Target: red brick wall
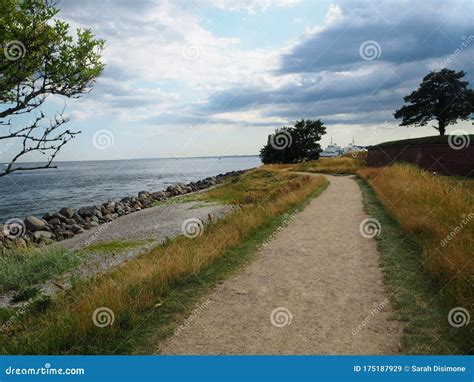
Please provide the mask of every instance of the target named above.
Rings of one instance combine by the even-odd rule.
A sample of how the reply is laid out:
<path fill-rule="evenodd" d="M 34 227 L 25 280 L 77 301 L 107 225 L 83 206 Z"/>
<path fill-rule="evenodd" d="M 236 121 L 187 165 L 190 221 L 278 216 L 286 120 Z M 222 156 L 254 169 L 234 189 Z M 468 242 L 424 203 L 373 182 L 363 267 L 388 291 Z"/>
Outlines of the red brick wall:
<path fill-rule="evenodd" d="M 368 156 L 367 160 L 368 166 L 375 167 L 386 166 L 396 162 L 408 162 L 416 164 L 424 169 L 446 175 L 457 175 L 474 177 L 474 142 L 470 142 L 472 143 L 463 149 L 456 150 L 452 148 L 447 144 L 425 145 L 413 145 L 397 147 L 370 147 L 368 151 Z"/>

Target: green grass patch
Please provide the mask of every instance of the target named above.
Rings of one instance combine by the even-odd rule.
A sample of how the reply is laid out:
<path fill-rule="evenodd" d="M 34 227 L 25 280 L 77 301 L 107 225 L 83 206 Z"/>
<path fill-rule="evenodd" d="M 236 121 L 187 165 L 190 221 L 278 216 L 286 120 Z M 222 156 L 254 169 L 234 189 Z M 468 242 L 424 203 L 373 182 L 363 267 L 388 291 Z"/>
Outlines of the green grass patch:
<path fill-rule="evenodd" d="M 200 197 L 201 193 L 193 192 L 193 193 L 176 196 L 172 197 L 159 201 L 157 201 L 153 202 L 152 206 L 171 205 L 176 204 L 180 204 L 194 201 L 201 200 Z"/>
<path fill-rule="evenodd" d="M 200 200 L 219 202 L 225 204 L 246 204 L 255 202 L 257 200 L 265 199 L 288 181 L 288 175 L 284 175 L 274 171 L 269 171 L 265 169 L 259 169 L 247 173 L 242 176 L 236 176 L 232 178 L 227 182 L 200 195 Z M 297 178 L 299 175 L 293 175 L 289 178 Z"/>
<path fill-rule="evenodd" d="M 382 228 L 381 233 L 377 238 L 378 247 L 381 254 L 381 262 L 386 286 L 394 312 L 394 319 L 402 321 L 405 326 L 404 333 L 401 340 L 402 354 L 467 354 L 472 353 L 472 338 L 467 327 L 461 328 L 455 328 L 449 325 L 447 318 L 452 305 L 447 302 L 448 297 L 434 282 L 425 269 L 423 261 L 423 250 L 415 241 L 404 232 L 397 221 L 391 217 L 381 204 L 372 188 L 362 179 L 358 177 L 357 181 L 362 191 L 365 211 L 372 217 L 378 220 Z"/>
<path fill-rule="evenodd" d="M 136 248 L 147 244 L 153 240 L 115 240 L 113 241 L 97 242 L 86 247 L 81 250 L 85 252 L 92 253 L 98 252 L 101 253 L 106 253 L 121 252 L 130 249 Z"/>
<path fill-rule="evenodd" d="M 52 249 L 40 248 L 38 249 L 23 251 L 14 251 L 5 255 L 0 258 L 0 291 L 3 292 L 10 290 L 19 290 L 47 280 L 55 276 L 67 271 L 80 264 L 81 258 L 78 254 L 64 249 Z"/>

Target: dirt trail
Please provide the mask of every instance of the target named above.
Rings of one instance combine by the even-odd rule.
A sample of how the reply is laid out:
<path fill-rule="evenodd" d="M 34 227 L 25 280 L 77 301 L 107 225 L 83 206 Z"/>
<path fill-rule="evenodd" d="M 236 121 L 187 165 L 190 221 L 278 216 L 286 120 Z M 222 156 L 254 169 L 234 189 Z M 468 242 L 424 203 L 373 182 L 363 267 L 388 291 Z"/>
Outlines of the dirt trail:
<path fill-rule="evenodd" d="M 375 240 L 363 237 L 359 231 L 360 222 L 369 217 L 362 210 L 362 195 L 356 182 L 352 178 L 327 176 L 331 183 L 327 190 L 316 198 L 268 243 L 260 251 L 257 258 L 240 272 L 217 286 L 214 292 L 203 301 L 183 324 L 181 330 L 156 350 L 163 354 L 395 354 L 399 352 L 399 341 L 402 329 L 400 322 L 389 320 L 390 308 L 384 287 Z"/>

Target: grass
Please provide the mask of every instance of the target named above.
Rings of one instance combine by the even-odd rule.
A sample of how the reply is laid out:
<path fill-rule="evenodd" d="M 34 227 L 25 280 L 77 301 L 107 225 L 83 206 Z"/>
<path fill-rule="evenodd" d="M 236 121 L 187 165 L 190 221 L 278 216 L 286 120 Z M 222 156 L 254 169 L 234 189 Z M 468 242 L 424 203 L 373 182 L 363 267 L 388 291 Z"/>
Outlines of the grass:
<path fill-rule="evenodd" d="M 264 231 L 269 233 L 279 216 L 311 197 L 318 190 L 327 185 L 327 181 L 322 177 L 300 176 L 264 167 L 249 172 L 237 179 L 227 191 L 232 194 L 227 196 L 225 191 L 211 190 L 212 198 L 240 203 L 241 207 L 222 219 L 206 225 L 202 235 L 193 239 L 178 237 L 123 265 L 107 275 L 99 276 L 88 282 L 78 285 L 66 294 L 52 301 L 49 308 L 41 313 L 25 314 L 19 323 L 9 328 L 0 345 L 2 353 L 15 354 L 57 354 L 126 353 L 131 351 L 133 343 L 145 324 L 153 324 L 147 317 L 153 317 L 158 321 L 167 319 L 181 302 L 169 296 L 181 289 L 184 294 L 191 293 L 190 289 L 179 287 L 193 285 L 193 280 L 202 279 L 208 271 L 216 277 L 224 272 L 223 268 L 229 269 L 245 260 L 244 248 L 253 249 Z M 92 323 L 93 312 L 105 306 L 113 312 L 115 323 L 102 329 Z"/>
<path fill-rule="evenodd" d="M 159 200 L 152 203 L 153 208 L 155 206 L 174 204 L 177 204 L 190 202 L 194 201 L 199 200 L 200 194 L 198 193 L 190 193 L 192 194 L 188 194 L 180 195 L 176 196 L 162 200 Z"/>
<path fill-rule="evenodd" d="M 267 201 L 270 195 L 279 194 L 282 184 L 287 186 L 290 191 L 300 188 L 303 183 L 309 180 L 299 175 L 273 170 L 271 166 L 267 166 L 262 169 L 255 170 L 242 176 L 234 177 L 231 181 L 200 195 L 201 200 L 212 201 L 228 204 L 237 205 L 258 204 L 263 201 Z"/>
<path fill-rule="evenodd" d="M 387 289 L 392 307 L 396 313 L 393 318 L 404 322 L 404 332 L 401 342 L 402 354 L 464 354 L 472 352 L 467 328 L 457 329 L 450 326 L 447 320 L 447 315 L 452 306 L 446 303 L 450 296 L 444 290 L 440 290 L 424 267 L 423 248 L 405 232 L 397 221 L 387 212 L 374 191 L 365 180 L 358 178 L 358 182 L 363 194 L 364 210 L 372 217 L 378 220 L 382 228 L 380 235 L 376 238 L 381 256 L 381 261 L 384 277 L 384 283 Z"/>
<path fill-rule="evenodd" d="M 81 257 L 77 254 L 64 249 L 51 249 L 39 248 L 39 249 L 19 251 L 13 251 L 1 257 L 0 258 L 0 291 L 3 292 L 11 290 L 19 290 L 47 280 L 53 277 L 69 270 L 78 265 L 81 261 Z"/>
<path fill-rule="evenodd" d="M 84 248 L 83 251 L 89 252 L 89 253 L 93 252 L 108 253 L 121 252 L 130 249 L 139 247 L 144 245 L 148 242 L 144 240 L 117 240 L 111 241 L 99 242 L 92 244 Z"/>
<path fill-rule="evenodd" d="M 377 195 L 365 180 L 358 178 L 358 182 L 364 198 L 364 210 L 372 217 L 378 220 L 382 228 L 380 235 L 376 239 L 380 253 L 385 285 L 390 298 L 390 302 L 395 312 L 394 318 L 403 322 L 405 327 L 401 342 L 402 354 L 465 354 L 470 352 L 470 337 L 466 335 L 467 329 L 456 329 L 448 324 L 447 315 L 452 306 L 446 305 L 446 295 L 442 290 L 440 294 L 432 279 L 424 268 L 423 249 L 419 244 L 408 236 L 396 219 L 389 214 L 379 200 Z"/>
<path fill-rule="evenodd" d="M 321 158 L 315 161 L 304 162 L 293 166 L 292 171 L 317 173 L 338 174 L 344 175 L 345 174 L 355 174 L 360 169 L 365 166 L 364 154 L 360 152 L 359 157 L 354 158 L 350 156 L 346 156 L 330 158 Z"/>
<path fill-rule="evenodd" d="M 409 164 L 399 164 L 385 168 L 368 168 L 360 170 L 359 174 L 371 185 L 385 209 L 398 223 L 403 231 L 418 247 L 417 260 L 421 269 L 428 275 L 431 281 L 431 289 L 435 300 L 441 300 L 444 308 L 442 320 L 446 324 L 449 310 L 456 307 L 462 307 L 472 314 L 474 310 L 474 264 L 471 257 L 474 252 L 474 227 L 472 223 L 474 202 L 474 182 L 469 180 L 461 181 L 455 178 L 436 176 Z M 457 329 L 457 333 L 462 332 L 473 337 L 472 325 L 464 329 Z M 397 249 L 397 256 L 403 256 L 404 249 Z"/>

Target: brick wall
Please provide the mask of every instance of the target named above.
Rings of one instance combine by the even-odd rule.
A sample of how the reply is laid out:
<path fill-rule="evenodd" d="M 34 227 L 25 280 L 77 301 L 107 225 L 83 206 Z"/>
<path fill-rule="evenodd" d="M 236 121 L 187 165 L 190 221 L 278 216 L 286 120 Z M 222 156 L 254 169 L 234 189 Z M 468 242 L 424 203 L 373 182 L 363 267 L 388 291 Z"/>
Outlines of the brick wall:
<path fill-rule="evenodd" d="M 396 162 L 408 162 L 416 164 L 424 169 L 446 175 L 457 175 L 474 177 L 474 142 L 471 142 L 468 146 L 462 149 L 456 150 L 452 148 L 447 144 L 417 145 L 411 144 L 411 145 L 387 147 L 379 147 L 375 146 L 368 149 L 368 156 L 367 160 L 368 166 L 375 167 L 386 166 Z"/>

